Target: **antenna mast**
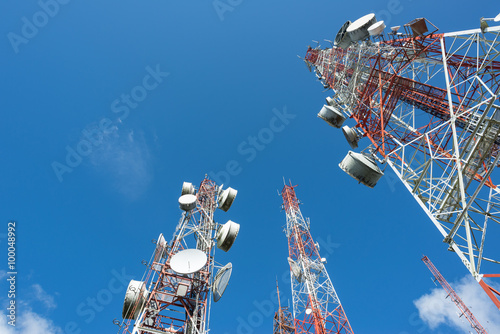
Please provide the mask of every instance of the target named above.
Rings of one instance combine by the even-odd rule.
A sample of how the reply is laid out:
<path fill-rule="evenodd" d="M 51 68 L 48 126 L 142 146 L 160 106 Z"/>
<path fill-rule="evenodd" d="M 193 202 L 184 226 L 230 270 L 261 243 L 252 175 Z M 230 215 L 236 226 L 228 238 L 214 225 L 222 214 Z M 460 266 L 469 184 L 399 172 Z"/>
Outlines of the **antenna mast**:
<path fill-rule="evenodd" d="M 464 315 L 470 323 L 472 328 L 479 334 L 487 334 L 486 331 L 476 319 L 471 312 L 440 273 L 427 256 L 423 256 L 422 260 L 434 276 L 435 278 L 441 285 L 451 299 L 459 309 L 461 313 L 460 316 Z"/>
<path fill-rule="evenodd" d="M 291 284 L 293 303 L 293 317 L 296 334 L 306 333 L 327 334 L 333 333 L 354 334 L 324 265 L 325 259 L 320 257 L 318 246 L 314 241 L 309 231 L 310 225 L 309 219 L 304 219 L 299 208 L 299 203 L 294 190 L 294 186 L 289 186 L 285 184 L 281 194 L 283 199 L 283 207 L 286 213 L 286 227 L 285 231 L 288 241 L 289 255 L 288 259 L 291 273 Z"/>
<path fill-rule="evenodd" d="M 115 324 L 120 327 L 119 333 L 146 334 L 178 333 L 193 334 L 205 334 L 209 332 L 209 317 L 211 305 L 211 294 L 215 302 L 220 299 L 227 285 L 232 269 L 231 262 L 219 269 L 214 277 L 214 269 L 218 267 L 215 263 L 215 246 L 227 252 L 234 242 L 239 230 L 239 224 L 230 221 L 222 225 L 215 222 L 214 213 L 217 207 L 225 211 L 229 209 L 238 191 L 231 188 L 224 190 L 206 176 L 197 190 L 191 183 L 184 182 L 179 202 L 182 213 L 170 243 L 168 244 L 161 233 L 156 243 L 156 248 L 149 263 L 144 263 L 147 267 L 142 281 L 131 281 L 126 292 L 122 315 L 124 319 L 121 323 L 115 320 Z"/>
<path fill-rule="evenodd" d="M 291 313 L 287 307 L 282 307 L 280 297 L 279 291 L 278 282 L 276 282 L 277 292 L 278 298 L 279 308 L 277 312 L 275 312 L 273 324 L 273 334 L 295 334 L 295 329 L 293 323 L 293 318 Z"/>
<path fill-rule="evenodd" d="M 402 26 L 392 27 L 390 33 L 384 33 L 384 21 L 377 22 L 374 14 L 368 14 L 353 22 L 347 21 L 339 30 L 332 48 L 309 47 L 305 57 L 306 64 L 316 75 L 324 87 L 333 91 L 333 97 L 328 97 L 318 116 L 335 128 L 341 128 L 351 148 L 356 149 L 361 139 L 366 138 L 370 145 L 360 153 L 351 151 L 338 166 L 363 185 L 374 187 L 383 174 L 377 163 L 387 163 L 409 191 L 441 234 L 450 251 L 454 252 L 499 309 L 500 293 L 485 282 L 483 277 L 500 277 L 500 274 L 482 274 L 484 270 L 499 271 L 500 257 L 485 246 L 488 242 L 495 244 L 500 236 L 500 195 L 498 166 L 500 162 L 500 82 L 497 75 L 500 70 L 500 26 L 489 26 L 485 21 L 500 22 L 500 15 L 492 19 L 482 19 L 480 28 L 448 33 L 436 33 L 438 28 L 424 18 L 415 19 Z M 353 127 L 342 124 L 348 119 L 352 119 Z"/>

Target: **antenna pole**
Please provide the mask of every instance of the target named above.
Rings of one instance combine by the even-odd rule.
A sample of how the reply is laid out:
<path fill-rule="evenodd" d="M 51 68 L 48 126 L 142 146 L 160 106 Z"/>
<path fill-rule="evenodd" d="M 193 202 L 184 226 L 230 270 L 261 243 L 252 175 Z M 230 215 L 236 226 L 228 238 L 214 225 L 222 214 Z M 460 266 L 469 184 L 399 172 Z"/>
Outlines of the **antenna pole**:
<path fill-rule="evenodd" d="M 479 334 L 487 334 L 486 331 L 476 319 L 471 312 L 452 288 L 427 256 L 423 256 L 422 260 L 434 276 L 435 280 L 439 282 L 447 294 L 447 296 L 450 296 L 452 301 L 453 301 L 460 311 L 460 318 L 463 314 L 471 325 L 472 328 Z"/>
<path fill-rule="evenodd" d="M 296 334 L 293 326 L 293 320 L 292 315 L 288 307 L 283 307 L 281 306 L 278 282 L 276 278 L 276 282 L 277 292 L 278 298 L 279 308 L 277 312 L 275 312 L 273 324 L 273 334 Z"/>

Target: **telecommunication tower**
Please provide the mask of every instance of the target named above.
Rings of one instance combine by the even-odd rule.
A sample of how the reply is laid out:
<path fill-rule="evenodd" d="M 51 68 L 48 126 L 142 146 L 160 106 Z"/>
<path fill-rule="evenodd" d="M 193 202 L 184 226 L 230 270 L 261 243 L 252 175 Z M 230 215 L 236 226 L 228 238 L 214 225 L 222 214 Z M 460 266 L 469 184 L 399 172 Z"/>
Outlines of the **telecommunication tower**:
<path fill-rule="evenodd" d="M 500 103 L 498 99 L 500 92 L 500 26 L 488 26 L 500 20 L 500 16 L 480 20 L 480 28 L 448 33 L 437 33 L 438 28 L 424 18 L 415 19 L 403 26 L 394 26 L 389 33 L 384 33 L 385 23 L 377 20 L 374 14 L 368 14 L 353 22 L 347 21 L 339 30 L 331 48 L 309 47 L 305 57 L 306 66 L 315 72 L 324 87 L 334 92 L 317 115 L 333 127 L 341 128 L 351 148 L 356 149 L 363 137 L 370 143 L 361 153 L 350 151 L 339 165 L 344 171 L 364 185 L 374 187 L 383 174 L 377 163 L 389 165 L 442 235 L 449 250 L 455 253 L 499 309 L 499 292 L 484 281 L 484 277 L 500 277 L 500 274 L 487 274 L 482 271 L 499 272 L 500 256 L 491 251 L 500 236 L 500 193 L 497 167 L 500 159 Z M 342 126 L 345 119 L 352 119 L 353 127 Z"/>
<path fill-rule="evenodd" d="M 231 262 L 221 267 L 215 261 L 215 246 L 227 252 L 234 242 L 239 230 L 239 224 L 230 220 L 224 224 L 217 223 L 214 219 L 214 213 L 217 207 L 224 211 L 228 210 L 234 201 L 237 191 L 230 187 L 224 190 L 206 176 L 197 190 L 191 183 L 184 182 L 179 203 L 183 212 L 170 242 L 166 241 L 162 234 L 157 238 L 155 250 L 148 264 L 143 262 L 147 267 L 142 281 L 131 280 L 126 293 L 122 312 L 123 322 L 115 321 L 119 328 L 119 333 L 156 334 L 170 333 L 205 334 L 209 332 L 209 320 L 212 298 L 217 303 L 226 289 L 232 270 Z M 219 271 L 214 275 L 216 267 Z"/>
<path fill-rule="evenodd" d="M 294 325 L 293 318 L 292 314 L 287 306 L 282 306 L 281 303 L 278 284 L 277 287 L 277 293 L 279 306 L 278 311 L 276 311 L 274 316 L 273 323 L 273 334 L 295 334 L 295 330 Z"/>
<path fill-rule="evenodd" d="M 309 231 L 310 225 L 309 219 L 304 219 L 299 208 L 299 203 L 293 187 L 285 184 L 281 194 L 283 199 L 283 208 L 286 213 L 286 227 L 285 231 L 288 241 L 289 255 L 288 259 L 291 273 L 291 284 L 293 304 L 293 319 L 296 334 L 306 333 L 327 334 L 333 333 L 352 334 L 353 332 L 346 315 L 324 265 L 326 259 L 319 256 L 319 245 L 315 243 Z"/>
<path fill-rule="evenodd" d="M 479 334 L 487 334 L 486 331 L 476 319 L 471 312 L 452 288 L 445 279 L 440 273 L 427 256 L 423 256 L 422 260 L 434 276 L 435 278 L 441 285 L 447 294 L 459 309 L 461 313 L 459 314 L 460 318 L 463 314 L 471 325 L 472 328 Z"/>

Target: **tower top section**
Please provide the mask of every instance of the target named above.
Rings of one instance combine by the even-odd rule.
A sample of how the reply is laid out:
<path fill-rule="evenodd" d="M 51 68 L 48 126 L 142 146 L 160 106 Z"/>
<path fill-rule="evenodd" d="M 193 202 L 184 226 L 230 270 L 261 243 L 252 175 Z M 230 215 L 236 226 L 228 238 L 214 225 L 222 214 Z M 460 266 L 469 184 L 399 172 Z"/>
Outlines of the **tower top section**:
<path fill-rule="evenodd" d="M 296 196 L 294 188 L 298 186 L 292 186 L 290 182 L 290 186 L 285 184 L 283 188 L 281 193 L 283 200 L 283 207 L 286 211 L 287 215 L 290 211 L 298 211 L 299 209 L 299 204 L 300 204 Z"/>

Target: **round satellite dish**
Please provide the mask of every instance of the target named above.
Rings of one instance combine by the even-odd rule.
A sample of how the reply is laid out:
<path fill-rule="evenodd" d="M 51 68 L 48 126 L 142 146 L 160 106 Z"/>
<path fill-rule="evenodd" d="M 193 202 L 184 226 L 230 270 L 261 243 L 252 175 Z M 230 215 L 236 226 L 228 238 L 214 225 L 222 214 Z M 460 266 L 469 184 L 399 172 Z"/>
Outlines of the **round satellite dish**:
<path fill-rule="evenodd" d="M 352 148 L 354 149 L 358 147 L 359 138 L 358 137 L 356 131 L 351 128 L 348 126 L 343 126 L 342 129 L 342 131 L 346 139 L 351 147 Z"/>
<path fill-rule="evenodd" d="M 371 35 L 369 36 L 374 36 L 382 34 L 386 26 L 385 25 L 383 20 L 382 20 L 375 23 L 368 28 L 368 33 Z"/>
<path fill-rule="evenodd" d="M 218 271 L 214 279 L 213 288 L 213 296 L 214 302 L 218 302 L 222 296 L 229 282 L 230 277 L 232 272 L 232 265 L 233 264 L 229 263 L 222 268 Z"/>
<path fill-rule="evenodd" d="M 293 260 L 289 257 L 288 256 L 288 260 L 293 276 L 300 282 L 302 282 L 302 272 L 300 266 Z"/>
<path fill-rule="evenodd" d="M 348 21 L 343 24 L 343 25 L 339 30 L 335 38 L 334 43 L 335 46 L 344 49 L 346 49 L 352 42 L 349 36 L 346 32 L 347 28 L 350 26 L 351 22 L 352 21 Z"/>
<path fill-rule="evenodd" d="M 189 274 L 197 272 L 205 266 L 207 262 L 207 255 L 203 251 L 196 249 L 187 249 L 179 252 L 172 256 L 170 263 L 171 268 L 177 273 L 182 274 Z"/>
<path fill-rule="evenodd" d="M 349 175 L 354 178 L 359 182 L 371 188 L 373 188 L 381 177 L 383 173 L 377 165 L 373 158 L 364 154 L 349 151 L 347 155 L 339 165 L 340 168 Z"/>
<path fill-rule="evenodd" d="M 499 22 L 500 20 L 500 13 L 492 20 L 495 22 Z"/>
<path fill-rule="evenodd" d="M 391 27 L 391 30 L 393 34 L 396 34 L 397 32 L 400 28 L 400 26 L 395 26 Z"/>
<path fill-rule="evenodd" d="M 374 13 L 370 13 L 358 19 L 352 23 L 350 25 L 346 30 L 346 32 L 349 36 L 352 41 L 354 42 L 358 41 L 363 40 L 369 37 L 368 28 L 376 22 L 376 18 Z"/>
<path fill-rule="evenodd" d="M 180 208 L 185 211 L 189 211 L 195 208 L 196 206 L 196 196 L 191 194 L 184 194 L 186 195 L 182 195 L 179 199 Z"/>
<path fill-rule="evenodd" d="M 162 233 L 160 233 L 156 245 L 156 251 L 159 256 L 161 256 L 161 258 L 165 258 L 167 256 L 167 252 L 165 250 L 167 243 Z"/>
<path fill-rule="evenodd" d="M 318 114 L 318 117 L 322 119 L 328 123 L 330 125 L 336 128 L 340 128 L 342 124 L 345 120 L 345 118 L 339 110 L 335 107 L 324 105 L 323 107 Z"/>
<path fill-rule="evenodd" d="M 196 193 L 195 192 L 194 186 L 189 182 L 184 182 L 182 188 L 182 190 L 181 195 L 192 194 Z"/>
<path fill-rule="evenodd" d="M 125 319 L 131 319 L 135 320 L 139 315 L 144 307 L 148 297 L 148 292 L 143 281 L 131 280 L 129 284 L 126 292 L 123 306 L 122 317 Z"/>
<path fill-rule="evenodd" d="M 230 187 L 229 187 L 221 193 L 219 200 L 219 208 L 224 211 L 227 212 L 231 206 L 237 194 L 237 190 L 234 189 Z"/>
<path fill-rule="evenodd" d="M 305 310 L 306 315 L 310 315 L 312 313 L 312 309 L 308 308 Z"/>
<path fill-rule="evenodd" d="M 240 225 L 230 220 L 222 226 L 219 230 L 216 237 L 217 241 L 217 247 L 222 250 L 226 252 L 230 249 L 234 242 L 238 234 L 240 227 Z"/>

